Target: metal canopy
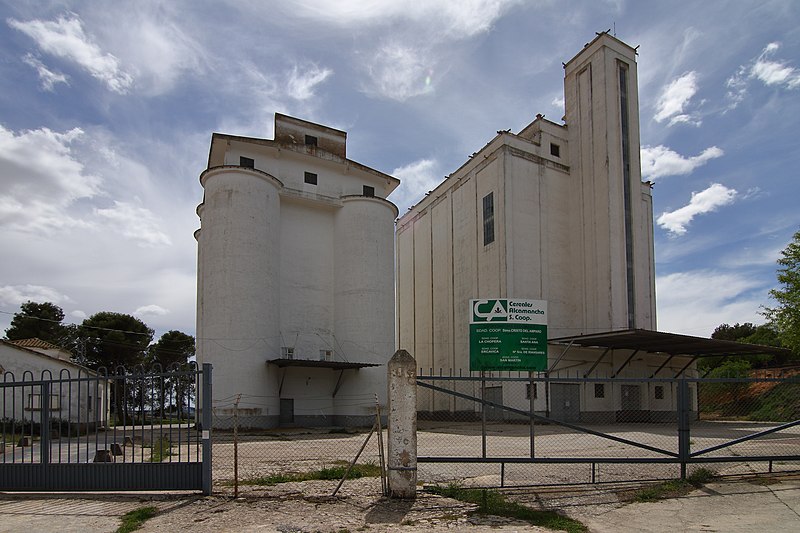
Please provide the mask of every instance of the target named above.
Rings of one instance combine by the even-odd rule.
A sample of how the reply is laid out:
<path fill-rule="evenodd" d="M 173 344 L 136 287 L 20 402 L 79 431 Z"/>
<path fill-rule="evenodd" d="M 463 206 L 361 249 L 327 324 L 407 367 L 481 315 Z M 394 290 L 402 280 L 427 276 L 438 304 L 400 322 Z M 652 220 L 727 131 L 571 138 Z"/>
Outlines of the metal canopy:
<path fill-rule="evenodd" d="M 790 354 L 789 350 L 775 347 L 742 343 L 733 341 L 713 339 L 670 333 L 639 329 L 631 329 L 602 333 L 564 337 L 549 339 L 548 343 L 566 343 L 583 347 L 595 347 L 617 349 L 641 350 L 651 353 L 664 353 L 670 355 L 679 355 L 701 357 L 707 357 L 725 355 L 747 355 L 770 354 L 777 355 Z"/>
<path fill-rule="evenodd" d="M 375 363 L 363 363 L 351 362 L 333 361 L 315 360 L 278 358 L 265 361 L 267 364 L 271 364 L 281 368 L 290 367 L 325 368 L 335 370 L 358 369 L 368 367 L 382 366 L 381 364 Z"/>

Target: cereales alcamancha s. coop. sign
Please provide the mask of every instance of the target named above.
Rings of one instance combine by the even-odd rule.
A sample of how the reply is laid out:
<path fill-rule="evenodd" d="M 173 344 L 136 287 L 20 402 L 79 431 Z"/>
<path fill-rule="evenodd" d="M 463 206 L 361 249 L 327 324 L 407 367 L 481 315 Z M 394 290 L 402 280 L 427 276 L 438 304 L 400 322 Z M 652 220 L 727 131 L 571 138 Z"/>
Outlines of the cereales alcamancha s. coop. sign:
<path fill-rule="evenodd" d="M 470 301 L 471 310 L 470 331 L 470 371 L 501 371 L 505 370 L 518 371 L 544 371 L 547 367 L 547 302 L 539 300 L 499 299 L 476 299 Z"/>

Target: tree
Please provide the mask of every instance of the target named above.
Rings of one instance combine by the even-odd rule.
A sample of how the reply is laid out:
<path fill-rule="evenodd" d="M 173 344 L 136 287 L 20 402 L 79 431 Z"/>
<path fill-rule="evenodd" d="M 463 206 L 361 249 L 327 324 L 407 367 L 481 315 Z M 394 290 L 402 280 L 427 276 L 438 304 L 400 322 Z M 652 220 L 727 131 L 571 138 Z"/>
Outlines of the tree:
<path fill-rule="evenodd" d="M 105 367 L 109 375 L 122 374 L 121 367 L 129 369 L 145 362 L 145 355 L 155 332 L 140 320 L 130 315 L 112 312 L 99 312 L 86 319 L 78 328 L 78 336 L 82 348 L 76 357 L 79 362 L 94 369 Z M 138 398 L 143 397 L 143 388 L 134 381 L 129 384 L 122 378 L 112 380 L 113 410 L 118 422 L 124 424 L 131 420 L 129 413 L 130 407 L 135 406 Z"/>
<path fill-rule="evenodd" d="M 134 366 L 145 362 L 145 355 L 155 332 L 139 319 L 129 315 L 113 312 L 99 312 L 84 320 L 78 328 L 77 334 L 82 348 L 80 352 L 76 357 L 80 363 L 94 369 L 105 367 L 110 374 L 114 374 L 119 366 L 130 368 Z"/>
<path fill-rule="evenodd" d="M 188 364 L 189 358 L 195 356 L 195 338 L 177 330 L 171 330 L 161 336 L 157 342 L 149 347 L 147 359 L 151 365 L 160 365 L 163 371 L 174 370 L 188 370 Z M 179 419 L 183 416 L 194 388 L 194 374 L 166 373 L 161 383 L 157 400 L 162 413 L 166 407 L 172 407 L 176 409 Z"/>
<path fill-rule="evenodd" d="M 158 341 L 149 347 L 147 359 L 149 363 L 153 364 L 157 363 L 161 365 L 162 369 L 166 370 L 173 365 L 179 365 L 187 362 L 189 358 L 195 356 L 195 340 L 192 336 L 176 330 L 170 330 L 162 335 Z"/>
<path fill-rule="evenodd" d="M 757 328 L 754 324 L 748 322 L 741 324 L 737 323 L 732 326 L 728 324 L 722 324 L 715 329 L 711 336 L 712 339 L 728 340 L 732 341 L 743 342 L 744 339 L 752 335 L 756 332 Z"/>
<path fill-rule="evenodd" d="M 793 235 L 792 240 L 781 253 L 781 257 L 777 261 L 780 266 L 777 273 L 777 278 L 781 286 L 770 291 L 770 295 L 777 303 L 777 307 L 766 307 L 763 313 L 774 326 L 784 347 L 791 349 L 796 354 L 800 354 L 800 230 Z"/>
<path fill-rule="evenodd" d="M 15 340 L 37 338 L 62 347 L 68 347 L 69 328 L 61 323 L 65 316 L 63 310 L 55 304 L 49 302 L 37 303 L 30 300 L 20 305 L 20 312 L 14 314 L 10 326 L 5 332 L 7 340 Z"/>

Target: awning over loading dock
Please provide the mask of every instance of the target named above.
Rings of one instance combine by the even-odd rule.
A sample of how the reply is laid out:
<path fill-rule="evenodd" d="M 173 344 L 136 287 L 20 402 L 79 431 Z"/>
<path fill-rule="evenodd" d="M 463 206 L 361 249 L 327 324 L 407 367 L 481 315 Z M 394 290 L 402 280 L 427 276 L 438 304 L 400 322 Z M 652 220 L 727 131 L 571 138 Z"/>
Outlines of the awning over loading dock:
<path fill-rule="evenodd" d="M 733 356 L 766 354 L 779 355 L 787 355 L 792 353 L 786 349 L 768 346 L 742 343 L 733 341 L 714 339 L 640 329 L 626 330 L 549 339 L 548 343 L 559 343 L 570 344 L 583 347 L 595 347 L 617 349 L 627 349 L 672 355 L 706 357 L 726 355 Z"/>
<path fill-rule="evenodd" d="M 265 361 L 268 364 L 274 365 L 282 369 L 279 389 L 278 393 L 281 394 L 286 373 L 288 367 L 315 368 L 327 368 L 333 370 L 339 370 L 339 374 L 336 383 L 332 392 L 332 397 L 335 397 L 341 385 L 342 377 L 345 370 L 357 370 L 362 368 L 382 366 L 381 364 L 375 363 L 366 363 L 335 361 L 319 360 L 297 359 L 278 358 Z"/>
<path fill-rule="evenodd" d="M 611 377 L 617 377 L 638 352 L 668 355 L 667 359 L 649 377 L 654 378 L 675 356 L 692 358 L 674 377 L 678 377 L 700 357 L 709 357 L 720 356 L 724 357 L 768 354 L 777 355 L 790 355 L 790 351 L 782 348 L 729 341 L 639 329 L 632 329 L 602 333 L 548 339 L 548 344 L 565 344 L 566 348 L 550 367 L 548 373 L 552 372 L 572 346 L 606 349 L 583 376 L 588 378 L 592 372 L 611 350 L 620 349 L 633 351 L 621 366 L 613 370 Z"/>

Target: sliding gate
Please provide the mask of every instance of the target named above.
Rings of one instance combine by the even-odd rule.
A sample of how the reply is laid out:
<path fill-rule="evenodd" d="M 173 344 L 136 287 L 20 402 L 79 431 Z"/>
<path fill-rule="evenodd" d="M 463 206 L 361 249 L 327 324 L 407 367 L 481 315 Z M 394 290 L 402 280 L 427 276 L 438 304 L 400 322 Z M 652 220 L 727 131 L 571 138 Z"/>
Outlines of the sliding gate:
<path fill-rule="evenodd" d="M 796 378 L 768 379 L 711 379 L 548 378 L 525 375 L 498 377 L 423 375 L 417 376 L 419 412 L 418 427 L 418 457 L 421 479 L 429 483 L 471 479 L 473 483 L 490 486 L 559 484 L 684 478 L 701 465 L 720 475 L 800 469 L 800 381 Z"/>
<path fill-rule="evenodd" d="M 130 372 L 118 367 L 113 374 L 78 369 L 74 374 L 65 369 L 55 376 L 48 370 L 37 376 L 28 371 L 19 376 L 5 371 L 1 384 L 2 434 L 0 441 L 0 491 L 88 491 L 201 490 L 207 494 L 211 494 L 211 365 L 189 364 L 163 371 L 159 368 L 146 372 L 140 367 Z"/>

